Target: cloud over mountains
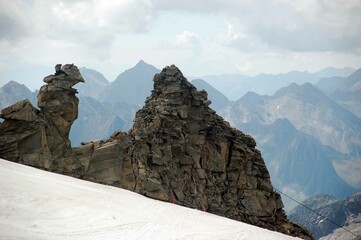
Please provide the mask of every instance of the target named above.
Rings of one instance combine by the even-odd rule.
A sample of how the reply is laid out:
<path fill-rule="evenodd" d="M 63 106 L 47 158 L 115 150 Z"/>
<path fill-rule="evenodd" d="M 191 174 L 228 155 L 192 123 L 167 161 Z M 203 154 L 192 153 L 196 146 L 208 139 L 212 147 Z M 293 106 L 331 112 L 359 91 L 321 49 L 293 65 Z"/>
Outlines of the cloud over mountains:
<path fill-rule="evenodd" d="M 194 1 L 157 0 L 87 1 L 83 0 L 47 1 L 35 0 L 31 1 L 19 0 L 10 1 L 0 0 L 0 68 L 5 69 L 12 65 L 26 65 L 30 64 L 47 65 L 57 62 L 74 62 L 100 69 L 102 64 L 111 64 L 116 65 L 129 64 L 129 57 L 134 63 L 139 59 L 145 59 L 161 66 L 172 63 L 188 68 L 187 72 L 199 76 L 207 74 L 204 70 L 209 69 L 224 73 L 243 71 L 254 74 L 256 70 L 266 72 L 286 72 L 292 69 L 316 71 L 330 65 L 337 67 L 354 66 L 361 59 L 361 15 L 361 2 L 357 0 L 345 0 L 333 1 L 317 0 L 313 1 L 303 0 L 292 1 L 278 0 L 264 1 L 234 0 Z M 164 49 L 159 48 L 165 43 Z"/>

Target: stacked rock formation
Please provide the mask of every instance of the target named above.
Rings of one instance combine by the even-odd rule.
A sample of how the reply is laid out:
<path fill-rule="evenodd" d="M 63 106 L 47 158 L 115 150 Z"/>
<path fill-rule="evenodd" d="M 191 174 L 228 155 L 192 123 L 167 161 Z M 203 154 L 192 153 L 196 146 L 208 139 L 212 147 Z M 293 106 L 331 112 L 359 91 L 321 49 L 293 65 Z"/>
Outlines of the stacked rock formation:
<path fill-rule="evenodd" d="M 81 165 L 75 166 L 76 164 L 69 168 L 68 161 L 76 162 L 69 139 L 69 134 L 72 124 L 78 116 L 78 98 L 74 95 L 78 92 L 73 87 L 76 83 L 84 81 L 77 67 L 72 64 L 63 65 L 57 64 L 55 75 L 51 75 L 44 78 L 45 85 L 41 87 L 38 97 L 38 106 L 41 110 L 35 109 L 28 100 L 23 100 L 2 110 L 0 115 L 5 121 L 0 124 L 0 157 L 6 159 L 37 167 L 59 172 L 72 172 Z"/>
<path fill-rule="evenodd" d="M 128 189 L 152 198 L 171 202 L 249 223 L 266 228 L 311 239 L 308 233 L 288 221 L 282 209 L 283 205 L 280 196 L 274 191 L 270 180 L 270 176 L 260 153 L 255 147 L 256 143 L 254 139 L 238 130 L 233 128 L 212 110 L 208 106 L 210 102 L 205 91 L 199 91 L 185 79 L 179 69 L 174 66 L 163 68 L 161 73 L 154 76 L 154 89 L 146 101 L 145 106 L 137 112 L 133 126 L 129 133 L 115 132 L 109 140 L 87 143 L 74 150 L 85 168 L 86 173 L 83 178 L 117 186 Z"/>

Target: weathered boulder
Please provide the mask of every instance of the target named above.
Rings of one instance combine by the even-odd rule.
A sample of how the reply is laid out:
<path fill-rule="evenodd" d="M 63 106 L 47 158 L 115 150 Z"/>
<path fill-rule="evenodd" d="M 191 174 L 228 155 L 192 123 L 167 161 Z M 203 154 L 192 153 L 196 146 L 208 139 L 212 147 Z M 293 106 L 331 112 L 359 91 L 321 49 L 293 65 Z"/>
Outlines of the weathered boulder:
<path fill-rule="evenodd" d="M 10 160 L 54 171 L 63 172 L 73 172 L 81 166 L 75 158 L 70 142 L 68 138 L 71 126 L 77 117 L 78 111 L 78 99 L 75 95 L 76 89 L 72 88 L 76 83 L 84 81 L 79 72 L 78 68 L 72 64 L 62 66 L 57 64 L 56 74 L 45 77 L 44 80 L 47 84 L 41 87 L 38 97 L 38 106 L 41 110 L 35 109 L 28 100 L 24 100 L 17 103 L 2 110 L 0 115 L 5 121 L 0 124 L 0 157 Z"/>
<path fill-rule="evenodd" d="M 154 89 L 147 99 L 144 107 L 137 112 L 132 129 L 128 133 L 116 132 L 108 140 L 86 143 L 82 146 L 75 148 L 75 152 L 80 160 L 85 172 L 83 178 L 125 188 L 155 199 L 172 202 L 185 206 L 213 213 L 281 232 L 291 232 L 295 235 L 303 236 L 307 238 L 308 234 L 288 221 L 283 210 L 283 205 L 279 194 L 274 191 L 270 180 L 270 176 L 260 153 L 255 147 L 256 143 L 254 139 L 238 130 L 233 128 L 212 110 L 208 106 L 210 102 L 205 91 L 199 91 L 190 83 L 184 77 L 178 68 L 174 66 L 163 68 L 161 73 L 154 76 Z"/>

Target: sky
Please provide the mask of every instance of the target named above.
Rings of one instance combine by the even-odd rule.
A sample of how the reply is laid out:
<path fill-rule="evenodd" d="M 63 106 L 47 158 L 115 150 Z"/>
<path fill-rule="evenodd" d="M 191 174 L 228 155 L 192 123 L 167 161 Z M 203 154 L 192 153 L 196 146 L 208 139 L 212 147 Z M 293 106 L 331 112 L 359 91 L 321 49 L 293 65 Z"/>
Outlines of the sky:
<path fill-rule="evenodd" d="M 133 66 L 141 59 L 159 68 L 172 64 L 177 65 L 185 75 L 197 77 L 205 75 L 238 73 L 248 75 L 254 75 L 260 73 L 284 73 L 293 70 L 314 72 L 329 66 L 341 68 L 346 67 L 360 68 L 361 64 L 361 0 L 355 0 L 177 0 L 67 0 L 63 1 L 43 0 L 0 0 L 0 73 L 17 69 L 39 67 L 49 68 L 53 73 L 53 66 L 58 63 L 73 63 L 80 67 L 88 67 L 101 72 L 112 82 L 120 72 Z"/>

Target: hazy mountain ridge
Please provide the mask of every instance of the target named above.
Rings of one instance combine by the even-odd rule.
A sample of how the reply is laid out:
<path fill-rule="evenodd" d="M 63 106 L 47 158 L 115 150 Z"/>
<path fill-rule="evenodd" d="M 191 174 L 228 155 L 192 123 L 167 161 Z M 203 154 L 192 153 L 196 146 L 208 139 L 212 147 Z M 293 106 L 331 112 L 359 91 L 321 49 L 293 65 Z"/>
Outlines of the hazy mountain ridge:
<path fill-rule="evenodd" d="M 153 83 L 151 80 L 155 74 L 160 72 L 160 70 L 151 65 L 146 63 L 141 59 L 134 67 L 127 70 L 122 73 L 117 77 L 115 81 L 111 82 L 104 90 L 101 94 L 100 99 L 101 101 L 110 103 L 121 102 L 126 102 L 143 106 L 146 99 L 150 94 L 153 87 Z"/>
<path fill-rule="evenodd" d="M 82 75 L 85 80 L 86 78 L 86 84 L 80 84 L 77 88 L 80 97 L 92 97 L 96 99 L 99 99 L 101 94 L 104 90 L 110 83 L 101 73 L 95 70 L 83 67 L 83 68 L 78 69 Z"/>
<path fill-rule="evenodd" d="M 319 80 L 315 85 L 315 86 L 328 93 L 331 93 L 338 90 L 339 91 L 347 91 L 351 92 L 360 91 L 361 89 L 361 68 L 360 68 L 348 76 L 342 77 L 341 76 L 337 77 L 325 78 Z"/>
<path fill-rule="evenodd" d="M 361 118 L 361 68 L 360 68 L 348 77 L 338 77 L 321 79 L 315 86 L 326 92 L 328 95 L 340 104 L 356 115 Z"/>
<path fill-rule="evenodd" d="M 348 91 L 338 91 L 338 90 L 334 92 L 329 94 L 329 96 L 341 105 L 360 118 L 361 118 L 361 91 L 350 92 Z"/>
<path fill-rule="evenodd" d="M 297 129 L 315 137 L 324 145 L 328 145 L 340 152 L 357 154 L 360 150 L 361 142 L 361 119 L 340 105 L 311 84 L 307 83 L 300 86 L 294 83 L 287 87 L 280 89 L 274 96 L 263 96 L 253 93 L 248 93 L 232 105 L 230 110 L 227 110 L 223 115 L 236 126 L 249 122 L 258 122 L 265 125 L 272 124 L 276 119 L 283 118 L 287 118 Z"/>
<path fill-rule="evenodd" d="M 212 102 L 210 106 L 216 111 L 224 108 L 228 106 L 230 103 L 229 99 L 219 91 L 213 87 L 205 81 L 201 79 L 194 79 L 190 82 L 199 90 L 205 90 L 208 94 L 208 100 L 209 98 Z"/>
<path fill-rule="evenodd" d="M 361 234 L 361 192 L 360 192 L 342 200 L 338 200 L 331 196 L 325 195 L 316 195 L 309 198 L 302 203 L 322 215 L 353 232 L 356 234 Z M 338 229 L 338 226 L 324 218 L 310 211 L 302 206 L 298 206 L 293 210 L 289 216 L 292 220 L 301 224 L 311 231 L 316 239 L 329 235 L 335 230 Z M 357 239 L 356 237 L 343 229 L 339 229 L 337 233 L 338 237 L 337 239 Z M 321 239 L 333 239 L 331 235 Z"/>
<path fill-rule="evenodd" d="M 278 119 L 270 125 L 265 125 L 254 123 L 246 123 L 238 127 L 244 131 L 251 134 L 256 140 L 258 147 L 261 151 L 265 159 L 268 168 L 270 172 L 273 183 L 279 190 L 300 200 L 317 193 L 331 194 L 339 198 L 343 198 L 357 191 L 342 179 L 337 174 L 331 160 L 342 159 L 346 157 L 342 154 L 330 147 L 322 145 L 317 139 L 298 130 L 286 119 Z M 287 211 L 291 210 L 296 204 L 283 196 L 283 200 L 286 206 Z"/>
<path fill-rule="evenodd" d="M 14 81 L 11 81 L 6 84 L 0 88 L 0 109 L 2 109 L 20 100 L 27 99 L 35 106 L 37 105 L 37 93 L 35 92 L 31 92 L 25 85 L 21 84 L 18 83 Z"/>
<path fill-rule="evenodd" d="M 253 92 L 249 92 L 240 99 L 221 111 L 220 114 L 234 126 L 252 135 L 256 140 L 259 148 L 264 156 L 275 186 L 297 199 L 301 200 L 316 193 L 324 193 L 333 195 L 339 198 L 343 198 L 361 188 L 360 181 L 356 180 L 361 171 L 358 166 L 361 162 L 359 158 L 360 144 L 361 119 L 340 105 L 310 83 L 300 85 L 293 83 L 288 86 L 277 91 L 273 96 L 259 95 Z M 295 205 L 283 198 L 288 211 Z"/>
<path fill-rule="evenodd" d="M 80 97 L 78 118 L 73 125 L 70 134 L 70 138 L 73 146 L 78 146 L 82 142 L 104 139 L 108 137 L 113 133 L 120 130 L 125 131 L 129 130 L 135 114 L 139 107 L 134 104 L 119 102 L 113 104 L 101 102 L 91 97 Z"/>
<path fill-rule="evenodd" d="M 321 70 L 314 73 L 295 71 L 279 74 L 259 74 L 252 77 L 239 74 L 210 75 L 201 77 L 217 89 L 224 93 L 230 100 L 236 100 L 240 98 L 249 91 L 255 92 L 261 95 L 272 95 L 279 89 L 288 85 L 293 82 L 298 84 L 302 84 L 307 82 L 314 83 L 325 77 L 332 77 L 339 76 L 344 77 L 348 76 L 356 70 L 349 68 L 338 69 L 329 67 Z"/>
<path fill-rule="evenodd" d="M 32 65 L 28 65 L 30 66 L 26 66 L 13 68 L 6 70 L 0 70 L 0 88 L 10 81 L 14 81 L 20 84 L 22 84 L 26 83 L 27 89 L 28 87 L 31 91 L 35 91 L 35 90 L 40 88 L 43 83 L 42 78 L 43 80 L 43 77 L 52 73 L 51 69 L 49 70 L 48 66 Z"/>

